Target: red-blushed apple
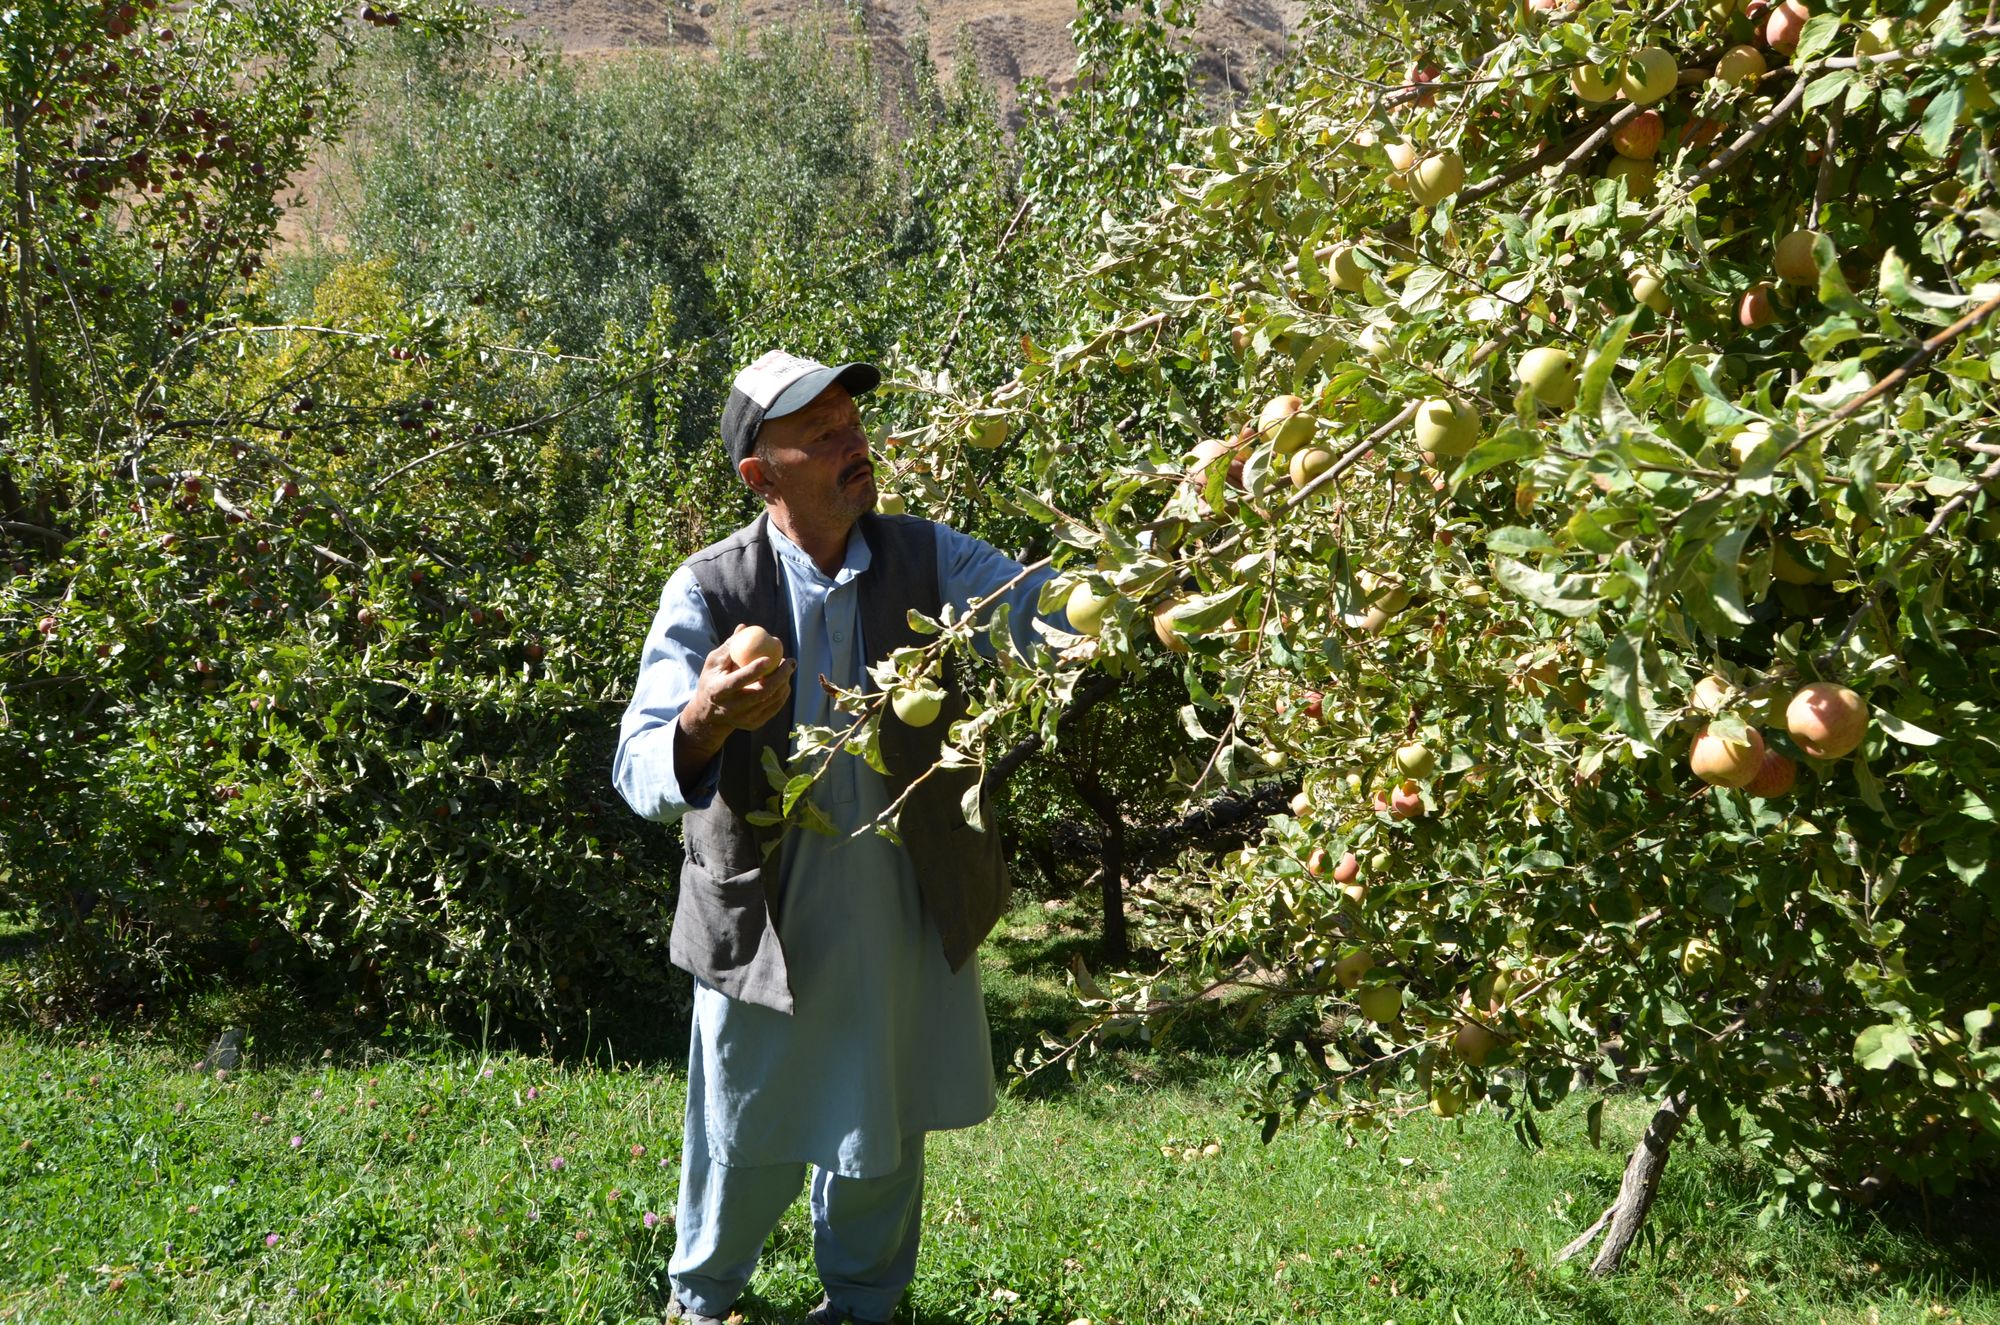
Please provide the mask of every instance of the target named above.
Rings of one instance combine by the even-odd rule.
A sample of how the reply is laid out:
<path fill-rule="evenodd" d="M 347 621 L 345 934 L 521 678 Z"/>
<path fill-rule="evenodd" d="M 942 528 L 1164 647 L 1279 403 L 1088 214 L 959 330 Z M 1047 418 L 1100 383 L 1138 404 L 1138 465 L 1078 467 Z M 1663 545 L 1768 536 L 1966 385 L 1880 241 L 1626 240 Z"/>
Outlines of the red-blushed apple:
<path fill-rule="evenodd" d="M 1742 327 L 1754 329 L 1767 326 L 1776 320 L 1777 312 L 1772 295 L 1772 286 L 1767 282 L 1761 282 L 1744 291 L 1739 299 L 1737 309 L 1737 320 Z"/>
<path fill-rule="evenodd" d="M 1360 869 L 1359 861 L 1353 852 L 1345 852 L 1331 873 L 1335 882 L 1342 885 L 1352 884 L 1358 876 Z"/>
<path fill-rule="evenodd" d="M 1190 647 L 1173 623 L 1171 613 L 1178 604 L 1178 599 L 1161 605 L 1152 612 L 1152 622 L 1156 638 L 1170 652 L 1180 654 L 1189 653 Z"/>
<path fill-rule="evenodd" d="M 1796 784 L 1797 768 L 1796 762 L 1778 751 L 1766 747 L 1757 772 L 1743 788 L 1750 796 L 1767 799 L 1783 796 L 1791 792 Z"/>
<path fill-rule="evenodd" d="M 1812 13 L 1801 0 L 1784 0 L 1771 9 L 1765 21 L 1763 35 L 1767 46 L 1789 56 L 1796 50 L 1803 29 Z"/>
<path fill-rule="evenodd" d="M 1836 759 L 1845 756 L 1860 745 L 1871 721 L 1867 701 L 1851 688 L 1831 682 L 1815 682 L 1804 687 L 1793 696 L 1786 709 L 1787 728 L 1798 747 L 1815 758 Z"/>
<path fill-rule="evenodd" d="M 1435 93 L 1424 86 L 1437 80 L 1441 72 L 1434 67 L 1412 65 L 1407 70 L 1405 84 L 1397 90 L 1404 104 L 1420 107 L 1429 107 L 1435 104 Z"/>
<path fill-rule="evenodd" d="M 1695 775 L 1711 785 L 1739 788 L 1744 786 L 1756 776 L 1761 766 L 1765 747 L 1761 735 L 1753 728 L 1746 731 L 1747 740 L 1738 743 L 1706 729 L 1695 740 L 1690 750 L 1689 765 Z"/>
<path fill-rule="evenodd" d="M 1426 810 L 1420 785 L 1413 779 L 1406 779 L 1390 792 L 1389 806 L 1392 817 L 1400 819 L 1409 819 L 1423 816 Z"/>
<path fill-rule="evenodd" d="M 1700 117 L 1690 122 L 1683 138 L 1684 147 L 1690 151 L 1700 151 L 1714 142 L 1720 136 L 1723 126 L 1721 121 L 1706 117 Z"/>
<path fill-rule="evenodd" d="M 1612 135 L 1612 145 L 1618 154 L 1633 159 L 1651 159 L 1656 155 L 1664 133 L 1664 119 L 1658 111 L 1648 108 L 1616 129 Z"/>
<path fill-rule="evenodd" d="M 1305 868 L 1308 875 L 1314 878 L 1320 878 L 1325 876 L 1327 872 L 1328 852 L 1322 847 L 1314 847 L 1310 853 L 1305 864 Z"/>

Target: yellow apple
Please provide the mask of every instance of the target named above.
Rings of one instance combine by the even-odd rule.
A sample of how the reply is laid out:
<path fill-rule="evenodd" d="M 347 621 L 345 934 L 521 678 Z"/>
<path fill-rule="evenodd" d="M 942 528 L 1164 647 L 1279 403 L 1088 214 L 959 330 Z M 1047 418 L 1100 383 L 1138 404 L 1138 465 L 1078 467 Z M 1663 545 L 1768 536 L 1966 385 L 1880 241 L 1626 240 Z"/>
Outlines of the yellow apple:
<path fill-rule="evenodd" d="M 1105 612 L 1114 595 L 1108 594 L 1100 595 L 1088 580 L 1076 582 L 1069 592 L 1064 602 L 1064 612 L 1071 626 L 1080 634 L 1097 635 L 1101 631 Z"/>
<path fill-rule="evenodd" d="M 1649 105 L 1662 99 L 1676 88 L 1679 70 L 1677 63 L 1671 53 L 1659 46 L 1649 46 L 1638 51 L 1620 65 L 1618 77 L 1618 90 L 1627 100 L 1639 105 Z"/>
<path fill-rule="evenodd" d="M 1278 455 L 1287 457 L 1314 436 L 1317 419 L 1305 406 L 1305 402 L 1299 396 L 1287 394 L 1271 398 L 1260 411 L 1257 430 L 1259 434 L 1270 439 Z"/>
<path fill-rule="evenodd" d="M 1402 1006 L 1402 990 L 1400 984 L 1388 982 L 1369 985 L 1358 993 L 1356 1002 L 1363 1017 L 1379 1024 L 1388 1024 L 1399 1020 Z"/>
<path fill-rule="evenodd" d="M 1462 160 L 1457 152 L 1449 149 L 1423 159 L 1409 174 L 1408 187 L 1413 198 L 1422 206 L 1433 207 L 1456 193 L 1464 183 L 1465 174 Z"/>
<path fill-rule="evenodd" d="M 941 689 L 923 681 L 900 687 L 892 697 L 892 706 L 898 718 L 909 726 L 916 728 L 926 727 L 936 720 L 941 711 L 944 695 Z"/>
<path fill-rule="evenodd" d="M 1816 286 L 1820 275 L 1813 247 L 1820 236 L 1818 232 L 1806 228 L 1789 233 L 1778 241 L 1773 253 L 1773 270 L 1780 280 L 1788 284 L 1803 286 Z"/>
<path fill-rule="evenodd" d="M 1412 742 L 1401 746 L 1395 751 L 1395 760 L 1400 769 L 1411 778 L 1427 779 L 1436 771 L 1436 756 L 1423 742 Z"/>
<path fill-rule="evenodd" d="M 1718 59 L 1714 69 L 1714 78 L 1726 84 L 1737 87 L 1746 87 L 1755 84 L 1767 71 L 1768 66 L 1761 52 L 1754 45 L 1740 44 L 1730 48 Z"/>
<path fill-rule="evenodd" d="M 1356 256 L 1357 250 L 1355 245 L 1343 242 L 1334 245 L 1326 261 L 1326 277 L 1331 288 L 1346 291 L 1360 291 L 1364 289 L 1366 272 Z"/>
<path fill-rule="evenodd" d="M 1304 447 L 1296 452 L 1292 457 L 1289 469 L 1290 480 L 1295 488 L 1303 488 L 1331 468 L 1336 458 L 1331 451 L 1318 447 Z"/>
<path fill-rule="evenodd" d="M 1466 454 L 1478 440 L 1481 430 L 1481 421 L 1478 411 L 1470 404 L 1454 398 L 1432 398 L 1418 405 L 1414 423 L 1415 440 L 1421 451 L 1438 457 L 1453 458 Z"/>
<path fill-rule="evenodd" d="M 748 625 L 740 628 L 728 640 L 730 662 L 739 669 L 749 666 L 756 659 L 768 659 L 770 663 L 765 672 L 773 670 L 783 659 L 782 643 L 761 626 Z"/>
<path fill-rule="evenodd" d="M 1008 435 L 1008 421 L 1004 415 L 977 416 L 969 422 L 967 430 L 967 443 L 977 449 L 996 449 L 1004 444 Z"/>
<path fill-rule="evenodd" d="M 1558 408 L 1568 408 L 1575 400 L 1576 382 L 1574 360 L 1570 351 L 1564 347 L 1551 345 L 1533 348 L 1521 356 L 1515 371 L 1516 380 L 1528 388 L 1537 401 Z"/>
<path fill-rule="evenodd" d="M 1579 99 L 1592 104 L 1610 101 L 1616 94 L 1617 90 L 1612 81 L 1606 78 L 1599 66 L 1583 64 L 1572 69 L 1570 79 L 1572 87 Z"/>
<path fill-rule="evenodd" d="M 1663 315 L 1672 311 L 1672 305 L 1663 277 L 1654 269 L 1642 266 L 1633 268 L 1629 276 L 1630 287 L 1635 301 Z"/>
<path fill-rule="evenodd" d="M 1451 1045 L 1454 1053 L 1463 1060 L 1477 1066 L 1484 1064 L 1494 1048 L 1498 1046 L 1498 1038 L 1490 1029 L 1476 1022 L 1468 1021 L 1460 1024 L 1454 1033 Z"/>
<path fill-rule="evenodd" d="M 1604 178 L 1625 180 L 1628 195 L 1635 200 L 1650 197 L 1657 175 L 1657 163 L 1652 160 L 1643 160 L 1617 155 L 1605 166 Z"/>
<path fill-rule="evenodd" d="M 1345 956 L 1335 963 L 1333 970 L 1336 981 L 1342 989 L 1352 990 L 1358 988 L 1366 974 L 1376 965 L 1375 960 L 1369 951 L 1362 949 Z"/>

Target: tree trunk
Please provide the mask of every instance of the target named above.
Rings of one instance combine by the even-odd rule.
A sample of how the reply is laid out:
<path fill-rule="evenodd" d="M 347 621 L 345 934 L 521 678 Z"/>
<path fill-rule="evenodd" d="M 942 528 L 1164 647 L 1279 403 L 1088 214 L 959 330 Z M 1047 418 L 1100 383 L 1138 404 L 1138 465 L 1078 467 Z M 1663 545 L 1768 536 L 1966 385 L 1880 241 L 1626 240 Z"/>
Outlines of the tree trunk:
<path fill-rule="evenodd" d="M 1688 1095 L 1683 1091 L 1662 1102 L 1628 1160 L 1617 1199 L 1595 1222 L 1557 1255 L 1558 1263 L 1572 1259 L 1587 1250 L 1608 1225 L 1603 1242 L 1590 1266 L 1590 1274 L 1601 1278 L 1617 1272 L 1628 1249 L 1641 1231 L 1657 1192 L 1672 1142 L 1686 1119 L 1690 1106 Z"/>
<path fill-rule="evenodd" d="M 1124 961 L 1130 953 L 1123 906 L 1123 884 L 1125 869 L 1125 827 L 1120 806 L 1093 774 L 1072 772 L 1072 783 L 1079 796 L 1098 818 L 1101 826 L 1101 868 L 1100 881 L 1104 918 L 1103 949 L 1107 961 Z"/>

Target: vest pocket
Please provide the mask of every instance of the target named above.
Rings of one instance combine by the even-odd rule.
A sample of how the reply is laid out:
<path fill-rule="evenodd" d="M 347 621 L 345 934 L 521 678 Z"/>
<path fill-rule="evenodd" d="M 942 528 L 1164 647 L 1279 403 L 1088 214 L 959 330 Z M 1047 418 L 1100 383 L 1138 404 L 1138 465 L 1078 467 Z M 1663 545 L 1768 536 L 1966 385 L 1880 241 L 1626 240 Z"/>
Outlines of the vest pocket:
<path fill-rule="evenodd" d="M 714 875 L 690 853 L 683 866 L 674 923 L 673 946 L 702 961 L 706 970 L 720 973 L 746 966 L 757 952 L 767 928 L 767 909 L 760 869 L 729 875 Z"/>

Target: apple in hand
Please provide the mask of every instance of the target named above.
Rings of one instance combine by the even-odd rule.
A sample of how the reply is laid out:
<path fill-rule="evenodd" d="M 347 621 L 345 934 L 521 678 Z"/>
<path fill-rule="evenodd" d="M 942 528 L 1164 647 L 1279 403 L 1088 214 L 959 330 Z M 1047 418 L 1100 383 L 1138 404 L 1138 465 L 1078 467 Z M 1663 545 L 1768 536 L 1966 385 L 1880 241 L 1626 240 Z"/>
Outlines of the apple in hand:
<path fill-rule="evenodd" d="M 782 643 L 761 626 L 747 625 L 738 628 L 728 641 L 729 659 L 733 666 L 739 669 L 746 667 L 759 658 L 769 659 L 770 665 L 764 669 L 767 675 L 784 659 Z"/>

